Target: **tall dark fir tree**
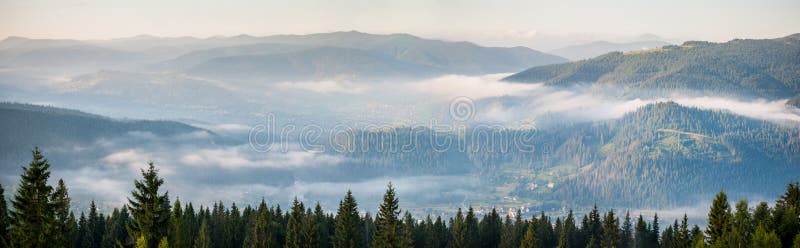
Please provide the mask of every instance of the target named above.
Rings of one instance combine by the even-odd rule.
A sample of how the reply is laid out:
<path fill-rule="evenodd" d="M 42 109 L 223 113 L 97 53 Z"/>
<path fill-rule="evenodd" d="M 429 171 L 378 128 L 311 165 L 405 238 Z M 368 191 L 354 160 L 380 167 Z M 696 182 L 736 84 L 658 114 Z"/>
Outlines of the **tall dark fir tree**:
<path fill-rule="evenodd" d="M 138 242 L 145 241 L 144 247 L 152 248 L 157 247 L 160 240 L 166 236 L 169 225 L 170 213 L 170 205 L 167 191 L 160 195 L 159 190 L 165 181 L 158 176 L 158 172 L 153 162 L 148 162 L 148 170 L 142 170 L 142 180 L 134 180 L 135 190 L 131 192 L 132 198 L 128 198 L 130 211 L 132 218 L 131 224 L 128 227 L 128 231 L 131 237 Z M 143 244 L 137 244 L 139 247 Z"/>
<path fill-rule="evenodd" d="M 396 197 L 396 193 L 391 183 L 390 182 L 384 196 L 384 200 L 380 207 L 375 219 L 375 225 L 376 229 L 374 234 L 372 247 L 377 248 L 396 248 L 403 247 L 402 230 L 402 224 L 399 219 L 400 212 L 398 198 Z"/>
<path fill-rule="evenodd" d="M 357 207 L 357 203 L 350 190 L 348 190 L 344 198 L 340 203 L 336 218 L 333 245 L 336 248 L 357 248 L 364 247 L 364 235 Z"/>
<path fill-rule="evenodd" d="M 11 212 L 12 222 L 11 237 L 13 245 L 20 248 L 33 247 L 50 247 L 53 243 L 52 228 L 55 222 L 55 218 L 52 204 L 50 200 L 53 188 L 46 183 L 50 175 L 49 169 L 50 165 L 48 161 L 37 147 L 32 152 L 33 159 L 27 167 L 23 167 L 23 172 L 18 189 L 12 201 L 13 210 Z"/>

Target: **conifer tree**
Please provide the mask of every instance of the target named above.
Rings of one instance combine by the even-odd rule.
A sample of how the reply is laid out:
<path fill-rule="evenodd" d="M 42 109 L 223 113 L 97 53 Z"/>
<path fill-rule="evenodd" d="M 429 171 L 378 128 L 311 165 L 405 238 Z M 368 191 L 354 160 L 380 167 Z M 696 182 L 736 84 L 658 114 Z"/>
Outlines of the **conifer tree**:
<path fill-rule="evenodd" d="M 357 208 L 357 203 L 350 190 L 348 190 L 344 198 L 340 203 L 336 218 L 334 244 L 334 248 L 358 248 L 363 247 L 365 243 L 363 230 Z"/>
<path fill-rule="evenodd" d="M 180 200 L 179 198 L 176 198 L 172 208 L 170 220 L 169 221 L 170 225 L 168 233 L 169 242 L 173 247 L 180 248 L 186 247 L 186 244 L 182 242 L 182 235 L 181 231 L 182 225 L 181 223 L 183 219 L 183 211 Z"/>
<path fill-rule="evenodd" d="M 770 248 L 781 247 L 781 241 L 778 236 L 774 231 L 769 231 L 765 225 L 759 225 L 756 229 L 752 238 L 751 245 L 750 247 L 755 248 Z"/>
<path fill-rule="evenodd" d="M 603 222 L 603 228 L 604 232 L 602 236 L 601 247 L 608 248 L 620 247 L 620 240 L 619 219 L 614 215 L 614 211 L 610 210 L 606 215 Z"/>
<path fill-rule="evenodd" d="M 256 212 L 256 217 L 255 224 L 252 230 L 250 245 L 251 248 L 268 247 L 272 244 L 271 220 L 266 203 L 263 198 Z"/>
<path fill-rule="evenodd" d="M 142 236 L 146 242 L 145 247 L 152 248 L 157 246 L 161 239 L 166 236 L 169 224 L 170 212 L 170 207 L 168 193 L 160 194 L 158 189 L 163 185 L 164 180 L 158 176 L 158 172 L 153 162 L 148 162 L 148 170 L 141 170 L 143 179 L 134 181 L 135 190 L 131 192 L 132 198 L 128 198 L 129 206 L 132 219 L 131 223 L 128 227 L 129 236 L 136 238 L 137 243 Z"/>
<path fill-rule="evenodd" d="M 632 248 L 634 243 L 633 240 L 633 227 L 630 216 L 630 212 L 626 210 L 626 215 L 622 226 L 620 244 L 619 248 Z"/>
<path fill-rule="evenodd" d="M 522 239 L 519 247 L 522 248 L 529 248 L 542 247 L 539 244 L 538 238 L 536 235 L 536 230 L 535 225 L 531 224 L 529 224 L 526 233 Z"/>
<path fill-rule="evenodd" d="M 384 201 L 380 206 L 379 211 L 376 216 L 375 223 L 376 230 L 375 231 L 373 245 L 370 247 L 381 248 L 396 248 L 403 247 L 401 232 L 402 227 L 398 217 L 399 213 L 400 213 L 398 200 L 394 188 L 390 182 L 384 195 Z"/>
<path fill-rule="evenodd" d="M 63 180 L 59 179 L 58 183 L 51 197 L 50 201 L 51 201 L 54 213 L 54 223 L 52 232 L 53 238 L 53 246 L 60 247 L 70 247 L 72 237 L 69 235 L 73 233 L 73 225 L 70 221 L 70 202 L 71 200 L 68 194 L 68 191 Z"/>
<path fill-rule="evenodd" d="M 515 237 L 517 232 L 516 232 L 514 224 L 511 219 L 509 214 L 506 214 L 505 220 L 501 234 L 501 237 L 499 247 L 502 248 L 514 248 L 519 246 L 519 244 L 514 242 L 516 239 Z"/>
<path fill-rule="evenodd" d="M 124 207 L 120 210 L 115 208 L 110 216 L 109 220 L 106 224 L 107 227 L 105 231 L 103 236 L 102 247 L 113 247 L 126 246 L 126 244 L 130 244 L 131 241 L 126 230 L 126 226 L 130 223 L 130 217 L 126 207 Z"/>
<path fill-rule="evenodd" d="M 572 243 L 575 241 L 575 237 L 577 234 L 577 228 L 575 225 L 575 219 L 572 210 L 570 210 L 567 216 L 564 220 L 562 225 L 560 227 L 559 234 L 559 238 L 557 246 L 559 248 L 568 248 L 572 247 Z"/>
<path fill-rule="evenodd" d="M 9 228 L 11 223 L 11 219 L 8 215 L 8 211 L 4 191 L 1 183 L 0 186 L 0 246 L 6 247 L 10 247 L 11 244 L 8 243 L 12 241 L 9 238 Z"/>
<path fill-rule="evenodd" d="M 316 222 L 315 225 L 317 236 L 318 244 L 317 242 L 317 247 L 323 248 L 324 247 L 331 247 L 331 229 L 328 222 L 328 216 L 326 216 L 319 202 L 317 202 L 314 209 L 313 215 Z"/>
<path fill-rule="evenodd" d="M 307 248 L 316 248 L 319 243 L 318 234 L 317 221 L 310 208 L 306 212 L 304 216 L 302 226 L 303 224 L 302 230 L 302 234 L 301 232 L 302 237 L 300 241 L 300 247 Z"/>
<path fill-rule="evenodd" d="M 451 221 L 452 236 L 452 240 L 449 242 L 455 247 L 469 247 L 470 241 L 468 235 L 468 227 L 463 213 L 461 208 L 459 208 L 455 216 Z"/>
<path fill-rule="evenodd" d="M 370 212 L 366 212 L 364 217 L 363 220 L 365 244 L 365 247 L 371 247 L 373 242 L 374 242 L 375 233 L 376 229 L 374 220 L 371 216 Z"/>
<path fill-rule="evenodd" d="M 502 221 L 496 209 L 492 208 L 492 211 L 487 215 L 485 215 L 480 224 L 480 238 L 482 243 L 481 246 L 486 247 L 494 248 L 499 246 L 500 240 L 501 231 L 503 227 Z"/>
<path fill-rule="evenodd" d="M 466 235 L 466 247 L 480 247 L 479 232 L 478 220 L 477 219 L 474 212 L 474 209 L 470 206 L 465 217 Z"/>
<path fill-rule="evenodd" d="M 415 243 L 414 244 L 415 238 L 414 236 L 415 232 L 415 221 L 411 215 L 407 210 L 404 214 L 402 226 L 403 226 L 402 231 L 402 239 L 403 247 L 414 247 Z"/>
<path fill-rule="evenodd" d="M 300 248 L 302 240 L 303 232 L 303 217 L 305 209 L 302 203 L 298 201 L 296 197 L 295 197 L 292 204 L 291 211 L 287 222 L 286 235 L 286 240 L 284 246 L 286 248 Z"/>
<path fill-rule="evenodd" d="M 87 220 L 83 212 L 82 211 L 79 219 L 78 222 L 78 230 L 77 234 L 74 238 L 73 243 L 73 247 L 77 248 L 81 247 L 85 247 L 89 246 L 88 242 L 89 230 L 90 230 L 88 226 Z"/>
<path fill-rule="evenodd" d="M 23 171 L 18 189 L 12 200 L 13 209 L 11 212 L 12 221 L 11 238 L 16 247 L 22 248 L 33 247 L 50 247 L 54 241 L 51 231 L 55 221 L 54 211 L 50 200 L 53 188 L 46 183 L 50 175 L 49 169 L 50 164 L 37 147 L 32 152 L 32 160 L 27 167 L 23 167 Z"/>
<path fill-rule="evenodd" d="M 713 245 L 719 240 L 721 240 L 724 234 L 729 231 L 730 227 L 730 218 L 731 218 L 729 209 L 730 209 L 726 194 L 724 192 L 720 191 L 716 196 L 712 203 L 711 209 L 708 215 L 708 225 L 706 229 L 706 233 L 709 237 L 709 244 Z"/>
<path fill-rule="evenodd" d="M 89 214 L 87 218 L 87 229 L 84 243 L 86 248 L 100 248 L 102 241 L 102 236 L 105 230 L 104 221 L 102 215 L 98 214 L 96 205 L 94 199 L 90 203 L 90 209 Z"/>
<path fill-rule="evenodd" d="M 203 218 L 201 222 L 201 224 L 199 228 L 197 237 L 194 243 L 194 248 L 210 248 L 214 247 L 213 243 L 211 239 L 211 234 L 210 229 L 207 218 Z"/>

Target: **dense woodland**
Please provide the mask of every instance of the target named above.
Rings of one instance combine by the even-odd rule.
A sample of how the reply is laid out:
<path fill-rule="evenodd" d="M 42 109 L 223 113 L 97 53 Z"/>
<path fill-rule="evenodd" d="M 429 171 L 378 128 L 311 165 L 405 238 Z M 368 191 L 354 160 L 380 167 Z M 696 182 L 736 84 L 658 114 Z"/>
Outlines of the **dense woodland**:
<path fill-rule="evenodd" d="M 361 170 L 392 170 L 394 174 L 409 171 L 431 173 L 474 173 L 490 185 L 517 182 L 519 186 L 513 191 L 513 195 L 548 201 L 546 209 L 562 209 L 561 202 L 567 201 L 584 206 L 595 204 L 603 206 L 656 207 L 684 205 L 696 202 L 701 195 L 712 195 L 722 188 L 737 196 L 776 192 L 787 181 L 797 180 L 800 170 L 796 165 L 800 160 L 800 128 L 749 118 L 728 112 L 686 107 L 673 102 L 648 104 L 618 119 L 588 123 L 580 123 L 526 130 L 505 129 L 469 130 L 461 137 L 454 133 L 432 135 L 434 131 L 422 128 L 397 128 L 392 130 L 357 131 L 346 149 L 346 155 L 362 162 Z M 556 184 L 552 191 L 531 191 L 528 186 L 532 183 L 543 185 L 551 182 Z M 553 175 L 544 179 L 533 177 L 520 177 L 518 171 L 546 174 L 553 170 Z M 528 151 L 519 150 L 513 137 L 523 137 L 533 149 Z M 434 144 L 443 143 L 452 142 L 448 150 Z M 401 150 L 404 145 L 414 143 L 413 149 Z M 519 170 L 509 173 L 509 166 Z M 557 172 L 553 168 L 566 168 Z"/>
<path fill-rule="evenodd" d="M 17 190 L 13 192 L 8 207 L 4 196 L 0 204 L 0 241 L 4 247 L 308 247 L 664 247 L 800 247 L 800 185 L 791 182 L 772 207 L 764 201 L 751 208 L 745 199 L 731 206 L 724 191 L 718 193 L 711 206 L 706 229 L 702 231 L 698 226 L 688 227 L 687 218 L 661 223 L 657 215 L 651 220 L 612 210 L 602 213 L 596 207 L 579 221 L 571 212 L 565 218 L 542 215 L 522 219 L 522 213 L 502 217 L 494 210 L 480 219 L 472 209 L 459 209 L 456 215 L 446 219 L 439 216 L 416 219 L 399 208 L 399 201 L 390 182 L 384 196 L 384 200 L 373 217 L 369 212 L 360 214 L 356 200 L 350 192 L 345 193 L 336 214 L 325 213 L 318 204 L 312 209 L 296 199 L 288 211 L 262 201 L 258 206 L 225 206 L 222 202 L 196 208 L 192 203 L 172 202 L 153 163 L 142 173 L 142 178 L 135 181 L 128 203 L 106 215 L 100 213 L 93 201 L 88 212 L 75 213 L 70 210 L 70 197 L 64 181 L 59 179 L 55 186 L 48 184 L 50 163 L 36 147 L 31 161 L 23 170 Z"/>
<path fill-rule="evenodd" d="M 800 59 L 800 33 L 781 38 L 757 40 L 744 40 L 738 39 L 723 43 L 716 43 L 697 41 L 690 41 L 678 46 L 667 46 L 657 49 L 627 53 L 615 52 L 589 59 L 571 63 L 534 67 L 510 76 L 505 80 L 525 82 L 544 82 L 551 85 L 566 86 L 584 83 L 591 83 L 615 85 L 628 90 L 636 90 L 634 96 L 662 91 L 694 90 L 714 94 L 733 94 L 773 99 L 790 98 L 800 95 Z"/>

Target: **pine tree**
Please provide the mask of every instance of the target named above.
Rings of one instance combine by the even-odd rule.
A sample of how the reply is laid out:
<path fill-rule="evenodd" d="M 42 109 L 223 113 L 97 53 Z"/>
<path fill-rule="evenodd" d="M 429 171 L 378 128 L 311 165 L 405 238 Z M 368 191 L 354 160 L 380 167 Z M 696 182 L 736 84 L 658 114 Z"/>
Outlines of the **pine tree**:
<path fill-rule="evenodd" d="M 340 203 L 336 218 L 334 242 L 334 247 L 339 248 L 357 248 L 364 247 L 365 242 L 363 230 L 357 208 L 357 203 L 350 190 L 348 190 L 344 198 Z"/>
<path fill-rule="evenodd" d="M 466 231 L 465 235 L 466 239 L 466 248 L 476 247 L 474 248 L 480 247 L 479 232 L 478 220 L 475 216 L 474 209 L 470 206 L 465 217 L 465 223 Z"/>
<path fill-rule="evenodd" d="M 709 244 L 714 245 L 718 240 L 722 239 L 723 235 L 730 230 L 730 218 L 731 218 L 729 209 L 730 209 L 726 194 L 724 192 L 720 191 L 716 196 L 712 203 L 711 209 L 708 215 L 708 225 L 706 229 L 706 233 L 709 237 Z"/>
<path fill-rule="evenodd" d="M 658 214 L 656 213 L 655 212 L 649 236 L 649 244 L 653 247 L 658 247 L 660 240 L 659 235 L 660 237 L 660 231 Z"/>
<path fill-rule="evenodd" d="M 570 210 L 567 216 L 564 220 L 562 225 L 560 227 L 559 235 L 559 239 L 557 247 L 562 248 L 569 248 L 573 246 L 572 244 L 576 241 L 577 229 L 575 225 L 575 220 L 572 209 Z"/>
<path fill-rule="evenodd" d="M 736 247 L 744 247 L 750 243 L 751 236 L 753 231 L 751 216 L 749 212 L 748 202 L 745 200 L 740 200 L 736 205 L 736 211 L 731 220 L 731 225 L 730 235 L 727 235 L 727 241 L 729 246 Z"/>
<path fill-rule="evenodd" d="M 71 200 L 68 194 L 68 191 L 62 179 L 59 179 L 58 183 L 52 195 L 50 200 L 52 204 L 55 219 L 52 233 L 53 237 L 53 246 L 58 247 L 67 247 L 71 245 L 71 237 L 69 236 L 72 232 L 72 226 L 70 222 L 70 202 Z"/>
<path fill-rule="evenodd" d="M 86 246 L 86 248 L 100 248 L 102 241 L 102 236 L 105 230 L 103 216 L 98 214 L 96 205 L 94 199 L 90 203 L 90 210 L 89 214 L 87 218 L 87 229 L 84 243 Z"/>
<path fill-rule="evenodd" d="M 662 237 L 660 245 L 661 248 L 673 248 L 674 235 L 674 231 L 673 227 L 668 225 L 667 227 L 662 234 Z"/>
<path fill-rule="evenodd" d="M 767 231 L 767 228 L 763 225 L 759 225 L 756 229 L 752 238 L 751 245 L 750 247 L 755 248 L 772 248 L 781 247 L 781 242 L 777 234 L 773 231 Z"/>
<path fill-rule="evenodd" d="M 32 152 L 33 159 L 27 167 L 23 167 L 23 171 L 18 189 L 12 201 L 13 210 L 11 212 L 12 221 L 11 237 L 16 247 L 24 248 L 31 247 L 49 247 L 54 243 L 54 238 L 51 233 L 55 218 L 53 209 L 50 199 L 53 188 L 46 183 L 50 175 L 49 169 L 50 164 L 44 157 L 37 147 Z"/>
<path fill-rule="evenodd" d="M 402 227 L 398 217 L 399 213 L 400 213 L 398 200 L 394 189 L 390 182 L 384 195 L 384 201 L 380 206 L 379 211 L 376 216 L 375 223 L 376 230 L 375 231 L 373 245 L 370 247 L 381 248 L 396 248 L 403 247 L 401 232 Z"/>
<path fill-rule="evenodd" d="M 303 203 L 298 201 L 296 197 L 295 197 L 292 204 L 291 211 L 287 224 L 287 228 L 286 239 L 284 247 L 289 248 L 298 248 L 302 247 L 303 237 L 304 232 L 303 229 L 305 210 Z"/>
<path fill-rule="evenodd" d="M 644 220 L 641 214 L 638 218 L 635 228 L 634 240 L 636 248 L 647 248 L 651 246 L 650 241 L 650 230 L 645 221 Z"/>
<path fill-rule="evenodd" d="M 181 223 L 183 219 L 183 211 L 180 200 L 179 198 L 176 198 L 172 208 L 170 220 L 169 221 L 170 225 L 168 233 L 169 242 L 173 247 L 180 248 L 186 247 L 186 244 L 182 242 Z"/>
<path fill-rule="evenodd" d="M 83 212 L 82 211 L 79 219 L 78 222 L 78 230 L 77 234 L 74 238 L 73 243 L 73 247 L 78 248 L 87 247 L 91 244 L 88 243 L 89 239 L 88 238 L 90 229 L 89 229 L 88 225 L 87 220 Z"/>
<path fill-rule="evenodd" d="M 488 215 L 485 215 L 480 224 L 480 239 L 482 243 L 482 247 L 486 247 L 493 248 L 498 247 L 500 243 L 500 239 L 501 231 L 503 227 L 502 221 L 499 215 L 493 207 L 492 210 Z"/>
<path fill-rule="evenodd" d="M 407 210 L 404 214 L 403 221 L 402 226 L 403 224 L 402 233 L 402 239 L 403 247 L 414 247 L 414 242 L 415 221 L 411 215 Z"/>
<path fill-rule="evenodd" d="M 328 222 L 328 218 L 325 214 L 319 202 L 315 205 L 313 216 L 316 222 L 315 226 L 317 237 L 318 242 L 317 243 L 317 247 L 321 248 L 326 247 L 331 247 L 331 229 Z"/>
<path fill-rule="evenodd" d="M 454 247 L 467 247 L 468 243 L 469 243 L 467 235 L 467 227 L 465 219 L 461 208 L 459 208 L 457 212 L 455 218 L 451 219 L 452 239 L 450 242 Z"/>
<path fill-rule="evenodd" d="M 170 212 L 170 207 L 168 193 L 159 194 L 159 188 L 163 185 L 164 180 L 158 176 L 158 171 L 155 167 L 153 162 L 148 162 L 148 170 L 141 170 L 143 178 L 140 180 L 134 180 L 135 190 L 131 192 L 133 199 L 128 198 L 132 221 L 128 228 L 129 235 L 136 238 L 137 242 L 144 236 L 145 247 L 152 248 L 157 246 L 161 239 L 166 236 L 169 224 Z"/>
<path fill-rule="evenodd" d="M 1 183 L 0 186 L 0 246 L 5 247 L 10 247 L 9 228 L 11 224 L 11 220 L 8 215 L 8 211 L 4 191 Z"/>
<path fill-rule="evenodd" d="M 272 243 L 271 220 L 268 208 L 264 199 L 263 198 L 256 211 L 256 215 L 255 224 L 252 230 L 251 239 L 249 247 L 254 248 L 265 247 L 269 247 Z"/>
<path fill-rule="evenodd" d="M 516 232 L 514 224 L 510 218 L 510 215 L 506 214 L 505 220 L 501 234 L 501 237 L 499 247 L 502 248 L 515 248 L 519 246 L 519 243 L 515 243 L 516 238 L 515 237 L 517 232 Z"/>
<path fill-rule="evenodd" d="M 605 248 L 610 248 L 619 247 L 620 243 L 619 219 L 615 217 L 613 209 L 606 214 L 603 223 L 603 227 L 604 232 L 602 237 L 601 246 Z"/>
<path fill-rule="evenodd" d="M 375 223 L 369 212 L 366 212 L 364 217 L 363 220 L 364 231 L 365 247 L 371 247 L 374 240 L 376 228 Z"/>
<path fill-rule="evenodd" d="M 115 208 L 112 213 L 106 225 L 107 227 L 103 236 L 102 247 L 113 247 L 124 246 L 132 242 L 127 233 L 126 228 L 130 221 L 130 217 L 126 207 L 124 207 L 120 210 Z"/>
<path fill-rule="evenodd" d="M 800 233 L 798 233 L 795 237 L 793 243 L 792 248 L 800 248 Z"/>
<path fill-rule="evenodd" d="M 210 248 L 214 247 L 213 243 L 211 239 L 211 234 L 210 229 L 207 218 L 203 218 L 200 225 L 197 237 L 194 243 L 194 248 Z"/>
<path fill-rule="evenodd" d="M 625 219 L 622 225 L 620 244 L 619 248 L 632 248 L 634 244 L 633 239 L 633 226 L 631 220 L 629 211 L 626 211 L 626 214 Z"/>
<path fill-rule="evenodd" d="M 519 247 L 522 248 L 529 248 L 542 247 L 539 244 L 538 237 L 536 237 L 536 229 L 533 224 L 529 225 L 526 232 L 521 242 Z"/>
<path fill-rule="evenodd" d="M 680 223 L 680 225 L 676 225 L 675 234 L 675 242 L 673 242 L 673 247 L 683 248 L 687 248 L 691 246 L 692 238 L 688 226 L 688 218 L 685 213 Z"/>
<path fill-rule="evenodd" d="M 301 247 L 306 248 L 316 248 L 319 243 L 318 236 L 317 220 L 309 208 L 304 215 L 302 233 L 302 239 L 300 243 Z"/>

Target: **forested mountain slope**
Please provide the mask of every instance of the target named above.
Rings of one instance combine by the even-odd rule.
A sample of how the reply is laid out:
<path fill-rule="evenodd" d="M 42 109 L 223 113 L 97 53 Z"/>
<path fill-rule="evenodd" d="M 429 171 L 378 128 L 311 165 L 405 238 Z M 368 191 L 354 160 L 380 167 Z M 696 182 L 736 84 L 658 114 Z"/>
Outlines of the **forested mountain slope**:
<path fill-rule="evenodd" d="M 197 132 L 206 132 L 214 136 L 209 131 L 173 121 L 118 120 L 73 110 L 25 104 L 9 103 L 0 103 L 0 150 L 4 158 L 24 156 L 35 146 L 46 147 L 59 147 L 63 149 L 78 149 L 82 146 L 91 144 L 101 138 L 113 138 L 132 133 L 140 133 L 144 135 L 152 135 L 156 137 L 169 137 Z"/>
<path fill-rule="evenodd" d="M 440 134 L 436 135 L 425 129 L 413 131 L 405 129 L 365 132 L 353 136 L 352 148 L 343 149 L 349 157 L 362 160 L 367 164 L 394 169 L 416 165 L 420 169 L 437 172 L 469 171 L 481 177 L 488 187 L 513 187 L 512 195 L 540 201 L 551 207 L 557 207 L 565 201 L 577 201 L 584 205 L 598 204 L 610 206 L 655 207 L 675 206 L 693 202 L 698 197 L 709 196 L 723 188 L 738 197 L 756 195 L 767 197 L 783 184 L 800 178 L 800 129 L 748 118 L 726 112 L 686 107 L 670 102 L 648 105 L 619 119 L 533 130 L 495 129 L 470 129 L 464 136 Z M 415 149 L 405 150 L 396 149 L 414 141 Z M 440 145 L 449 142 L 449 147 Z M 518 145 L 524 140 L 524 147 Z"/>
<path fill-rule="evenodd" d="M 717 43 L 690 41 L 678 46 L 666 46 L 656 49 L 624 53 L 618 52 L 609 53 L 592 59 L 571 63 L 534 67 L 507 77 L 505 80 L 519 82 L 543 82 L 550 85 L 561 86 L 569 86 L 584 83 L 618 86 L 627 92 L 647 93 L 653 90 L 668 91 L 695 90 L 708 94 L 732 94 L 772 99 L 793 97 L 800 94 L 800 33 L 781 38 L 758 40 L 734 40 L 723 43 Z"/>

